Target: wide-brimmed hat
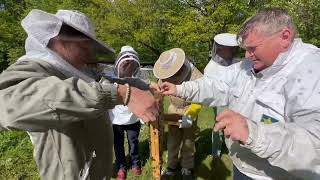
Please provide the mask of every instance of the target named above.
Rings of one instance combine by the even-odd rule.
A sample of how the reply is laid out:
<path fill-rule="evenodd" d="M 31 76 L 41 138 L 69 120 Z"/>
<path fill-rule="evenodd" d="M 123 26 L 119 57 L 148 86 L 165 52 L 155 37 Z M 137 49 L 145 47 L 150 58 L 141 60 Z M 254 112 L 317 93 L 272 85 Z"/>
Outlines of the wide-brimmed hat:
<path fill-rule="evenodd" d="M 238 43 L 236 39 L 236 35 L 234 34 L 226 33 L 222 33 L 220 34 L 219 34 L 214 37 L 214 41 L 218 44 L 220 45 L 233 47 L 238 46 Z"/>
<path fill-rule="evenodd" d="M 162 53 L 159 58 L 155 63 L 153 70 L 154 76 L 159 79 L 166 79 L 176 74 L 185 63 L 188 63 L 184 51 L 180 48 L 175 48 L 171 49 Z"/>
<path fill-rule="evenodd" d="M 115 51 L 100 41 L 96 37 L 95 30 L 94 26 L 88 17 L 80 12 L 71 10 L 58 10 L 56 14 L 52 14 L 36 9 L 32 9 L 29 13 L 22 21 L 22 25 L 25 30 L 28 34 L 28 37 L 32 35 L 32 38 L 37 40 L 41 45 L 46 46 L 50 39 L 58 35 L 62 26 L 65 25 L 69 26 L 82 33 L 86 36 L 94 41 L 94 46 L 96 51 L 109 54 L 113 54 Z"/>

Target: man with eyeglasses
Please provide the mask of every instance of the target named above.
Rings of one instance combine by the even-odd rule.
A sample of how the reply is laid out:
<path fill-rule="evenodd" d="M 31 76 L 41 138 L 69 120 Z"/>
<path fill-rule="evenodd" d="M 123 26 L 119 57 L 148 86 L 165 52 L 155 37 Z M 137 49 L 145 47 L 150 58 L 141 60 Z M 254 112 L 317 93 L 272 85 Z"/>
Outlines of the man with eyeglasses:
<path fill-rule="evenodd" d="M 223 131 L 226 138 L 226 142 L 234 167 L 234 179 L 319 179 L 320 169 L 320 113 L 320 62 L 320 49 L 310 44 L 303 43 L 301 39 L 295 38 L 297 33 L 292 19 L 285 10 L 277 8 L 261 10 L 255 15 L 247 20 L 241 27 L 237 37 L 242 46 L 246 51 L 247 60 L 225 67 L 216 65 L 210 76 L 205 76 L 199 80 L 186 82 L 179 85 L 165 83 L 160 86 L 164 95 L 175 95 L 196 103 L 200 103 L 211 106 L 227 105 L 229 109 L 218 115 L 216 124 L 214 128 L 215 131 Z"/>

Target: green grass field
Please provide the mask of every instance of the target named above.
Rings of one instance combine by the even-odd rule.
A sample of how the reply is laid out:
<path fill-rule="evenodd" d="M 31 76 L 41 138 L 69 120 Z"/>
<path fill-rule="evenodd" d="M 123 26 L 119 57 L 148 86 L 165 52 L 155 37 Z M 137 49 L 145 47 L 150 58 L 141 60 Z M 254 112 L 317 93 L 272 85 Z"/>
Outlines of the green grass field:
<path fill-rule="evenodd" d="M 39 179 L 37 169 L 32 156 L 32 145 L 27 134 L 23 132 L 0 132 L 0 180 L 10 180 Z M 203 108 L 199 116 L 198 124 L 199 130 L 197 133 L 195 163 L 195 176 L 197 180 L 207 179 L 214 180 L 214 179 L 221 180 L 227 180 L 232 179 L 232 163 L 227 154 L 225 148 L 221 160 L 214 160 L 211 155 L 211 133 L 214 122 L 213 119 L 213 113 L 211 109 L 207 108 Z M 140 142 L 139 146 L 140 150 L 140 157 L 143 164 L 142 171 L 142 175 L 138 177 L 134 177 L 130 171 L 129 171 L 127 180 L 135 179 L 150 180 L 152 176 L 152 172 L 151 163 L 149 159 L 149 130 L 147 126 L 142 126 L 140 137 Z M 166 148 L 164 148 L 163 157 L 163 167 L 166 167 L 167 158 L 167 153 Z M 174 179 L 180 179 L 180 175 L 178 177 Z M 166 137 L 166 133 L 164 133 L 164 137 Z M 114 172 L 114 178 L 116 173 Z"/>

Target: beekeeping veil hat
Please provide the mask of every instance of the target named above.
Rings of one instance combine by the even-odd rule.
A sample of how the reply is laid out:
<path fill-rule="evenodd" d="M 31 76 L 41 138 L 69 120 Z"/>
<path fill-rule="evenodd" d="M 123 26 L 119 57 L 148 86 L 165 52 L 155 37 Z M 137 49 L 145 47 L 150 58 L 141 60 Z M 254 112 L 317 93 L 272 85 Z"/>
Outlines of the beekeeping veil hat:
<path fill-rule="evenodd" d="M 228 46 L 233 47 L 238 46 L 238 43 L 236 39 L 236 35 L 234 34 L 226 33 L 223 33 L 219 34 L 214 37 L 214 41 L 218 44 L 224 46 Z"/>
<path fill-rule="evenodd" d="M 137 63 L 138 65 L 138 67 L 137 68 L 133 74 L 133 76 L 136 76 L 140 69 L 140 61 L 138 55 L 138 54 L 134 49 L 133 47 L 126 45 L 121 47 L 121 50 L 115 63 L 115 73 L 118 77 L 119 73 L 120 64 L 121 64 L 125 61 L 133 61 Z"/>
<path fill-rule="evenodd" d="M 65 71 L 64 74 L 68 74 L 68 71 L 72 70 L 74 76 L 76 72 L 77 73 L 75 68 L 65 61 L 57 61 L 62 58 L 47 47 L 50 39 L 57 36 L 64 24 L 65 25 L 70 27 L 83 34 L 82 36 L 73 36 L 70 34 L 70 40 L 74 40 L 79 39 L 85 37 L 92 39 L 94 42 L 94 49 L 97 52 L 103 52 L 108 54 L 115 53 L 113 49 L 107 46 L 100 41 L 96 39 L 95 29 L 89 18 L 83 14 L 77 11 L 65 10 L 58 10 L 56 14 L 52 14 L 39 10 L 35 9 L 30 11 L 28 15 L 22 20 L 21 24 L 24 29 L 28 35 L 25 44 L 26 55 L 20 58 L 18 61 L 22 60 L 31 59 L 38 59 L 45 60 L 50 63 L 60 67 L 60 69 Z"/>
<path fill-rule="evenodd" d="M 106 45 L 100 41 L 96 39 L 95 28 L 89 18 L 80 12 L 76 11 L 68 10 L 58 10 L 56 14 L 52 14 L 39 10 L 35 9 L 30 11 L 28 15 L 22 20 L 22 26 L 27 33 L 28 37 L 26 41 L 26 51 L 31 50 L 38 47 L 34 46 L 39 46 L 46 47 L 50 39 L 58 35 L 61 29 L 62 25 L 67 25 L 82 33 L 86 36 L 94 41 L 94 45 L 96 50 L 100 52 L 109 53 L 114 53 L 114 50 Z"/>
<path fill-rule="evenodd" d="M 216 55 L 217 51 L 218 48 L 221 47 L 225 46 L 230 47 L 234 47 L 239 46 L 237 40 L 236 41 L 236 36 L 235 34 L 227 33 L 222 33 L 215 35 L 214 40 L 214 44 L 213 44 L 211 52 L 212 52 L 212 57 L 214 57 Z"/>

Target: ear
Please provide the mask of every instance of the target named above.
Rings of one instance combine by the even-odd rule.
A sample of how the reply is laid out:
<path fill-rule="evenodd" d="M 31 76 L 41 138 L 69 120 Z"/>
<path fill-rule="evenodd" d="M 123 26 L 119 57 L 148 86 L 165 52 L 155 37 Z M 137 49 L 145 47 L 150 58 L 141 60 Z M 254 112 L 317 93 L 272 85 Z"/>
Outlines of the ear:
<path fill-rule="evenodd" d="M 290 30 L 290 29 L 286 27 L 281 30 L 280 41 L 281 47 L 285 50 L 289 48 L 292 42 L 293 34 L 292 30 Z"/>

